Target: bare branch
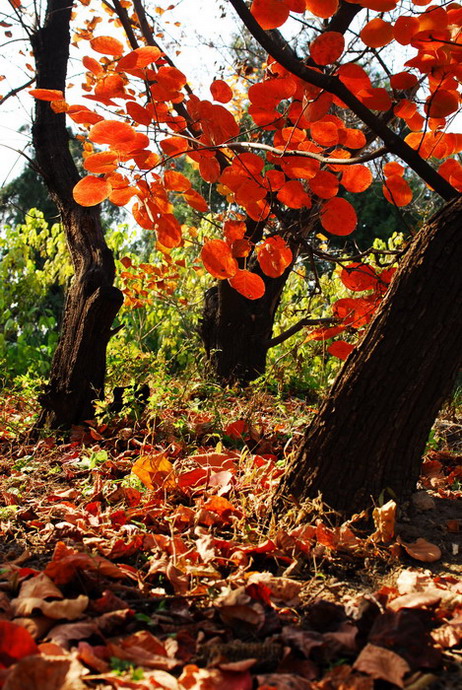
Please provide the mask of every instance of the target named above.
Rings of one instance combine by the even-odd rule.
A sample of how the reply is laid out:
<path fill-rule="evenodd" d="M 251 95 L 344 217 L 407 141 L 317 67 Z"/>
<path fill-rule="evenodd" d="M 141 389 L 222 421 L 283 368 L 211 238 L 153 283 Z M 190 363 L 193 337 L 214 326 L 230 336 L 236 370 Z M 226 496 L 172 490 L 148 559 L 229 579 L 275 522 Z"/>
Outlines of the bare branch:
<path fill-rule="evenodd" d="M 329 325 L 338 323 L 338 319 L 334 318 L 319 318 L 315 319 L 305 318 L 299 321 L 288 329 L 266 342 L 268 349 L 280 344 L 301 330 L 305 327 L 315 325 Z"/>
<path fill-rule="evenodd" d="M 28 81 L 22 85 L 13 89 L 0 99 L 0 105 L 1 105 L 8 99 L 16 95 L 23 90 L 35 82 L 35 76 Z"/>

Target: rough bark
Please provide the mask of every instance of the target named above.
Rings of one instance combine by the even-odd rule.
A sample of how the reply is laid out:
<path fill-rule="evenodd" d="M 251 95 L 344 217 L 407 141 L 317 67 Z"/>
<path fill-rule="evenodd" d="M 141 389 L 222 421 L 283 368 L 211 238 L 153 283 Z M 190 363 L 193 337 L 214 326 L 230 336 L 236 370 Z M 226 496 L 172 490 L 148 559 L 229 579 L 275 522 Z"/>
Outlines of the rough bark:
<path fill-rule="evenodd" d="M 407 499 L 416 486 L 423 452 L 431 427 L 442 404 L 449 394 L 462 363 L 462 270 L 462 244 L 459 239 L 462 216 L 462 198 L 447 204 L 415 237 L 381 306 L 359 346 L 349 357 L 315 419 L 308 429 L 298 454 L 290 465 L 275 499 L 274 510 L 279 515 L 287 510 L 287 499 L 294 498 L 300 502 L 321 494 L 326 504 L 347 514 L 363 509 L 387 490 L 400 501 Z"/>
<path fill-rule="evenodd" d="M 39 398 L 43 408 L 37 426 L 66 427 L 93 416 L 93 400 L 102 397 L 104 385 L 106 349 L 111 335 L 111 325 L 123 301 L 122 294 L 113 285 L 115 270 L 113 256 L 106 244 L 100 220 L 99 208 L 81 208 L 73 199 L 72 190 L 80 177 L 69 150 L 69 141 L 64 114 L 55 114 L 47 102 L 37 101 L 33 132 L 36 160 L 51 197 L 59 209 L 75 272 L 74 278 L 67 297 L 60 339 L 52 363 L 49 383 L 45 391 Z M 71 4 L 66 0 L 49 0 L 45 24 L 35 32 L 31 40 L 36 62 L 38 88 L 65 89 L 66 74 L 69 55 Z"/>
<path fill-rule="evenodd" d="M 213 373 L 223 384 L 238 382 L 245 385 L 265 372 L 266 359 L 273 328 L 275 315 L 290 269 L 279 278 L 269 279 L 260 273 L 266 284 L 265 294 L 258 300 L 246 299 L 230 286 L 227 281 L 223 281 L 206 292 L 200 332 Z"/>

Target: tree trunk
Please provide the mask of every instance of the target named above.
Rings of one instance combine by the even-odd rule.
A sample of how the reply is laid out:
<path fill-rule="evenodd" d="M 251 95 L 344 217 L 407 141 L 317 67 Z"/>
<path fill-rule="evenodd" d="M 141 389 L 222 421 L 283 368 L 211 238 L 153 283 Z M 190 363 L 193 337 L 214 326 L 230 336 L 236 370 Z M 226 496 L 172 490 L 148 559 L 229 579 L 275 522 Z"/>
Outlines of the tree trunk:
<path fill-rule="evenodd" d="M 265 372 L 267 354 L 272 333 L 275 315 L 287 279 L 292 266 L 280 278 L 272 279 L 260 274 L 265 282 L 265 293 L 260 299 L 250 300 L 242 296 L 225 281 L 220 281 L 218 285 L 209 289 L 206 294 L 200 332 L 213 373 L 221 383 L 226 384 L 238 382 L 245 385 Z M 259 272 L 254 266 L 254 272 Z"/>
<path fill-rule="evenodd" d="M 82 208 L 73 200 L 72 191 L 80 177 L 69 150 L 69 141 L 64 114 L 55 114 L 47 102 L 37 101 L 33 132 L 37 163 L 52 198 L 60 212 L 75 273 L 66 301 L 60 340 L 52 362 L 49 384 L 39 399 L 43 409 L 36 426 L 66 427 L 92 417 L 94 413 L 92 401 L 102 396 L 104 387 L 106 348 L 111 335 L 111 325 L 123 301 L 122 293 L 113 286 L 115 271 L 113 256 L 106 244 L 100 220 L 99 207 Z M 37 87 L 64 91 L 69 51 L 72 3 L 65 0 L 49 0 L 45 23 L 31 38 L 37 69 Z"/>
<path fill-rule="evenodd" d="M 385 492 L 401 501 L 406 500 L 416 487 L 421 459 L 431 427 L 442 404 L 449 394 L 462 363 L 462 316 L 462 245 L 460 238 L 462 215 L 462 198 L 447 204 L 415 237 L 379 310 L 369 327 L 360 345 L 349 357 L 313 422 L 308 429 L 298 454 L 290 464 L 275 498 L 274 511 L 281 516 L 287 509 L 287 498 L 294 497 L 298 502 L 321 495 L 328 506 L 348 514 L 361 510 Z"/>

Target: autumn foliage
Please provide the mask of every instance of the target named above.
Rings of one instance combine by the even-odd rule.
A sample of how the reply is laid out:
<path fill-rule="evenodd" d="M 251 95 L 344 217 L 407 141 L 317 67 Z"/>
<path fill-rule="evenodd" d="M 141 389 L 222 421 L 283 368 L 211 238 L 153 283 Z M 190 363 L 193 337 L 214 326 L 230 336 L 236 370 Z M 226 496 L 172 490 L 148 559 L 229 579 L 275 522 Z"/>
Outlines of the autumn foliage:
<path fill-rule="evenodd" d="M 311 36 L 305 79 L 269 55 L 264 75 L 233 88 L 225 79 L 215 79 L 210 86 L 211 100 L 199 98 L 187 85 L 187 76 L 176 68 L 169 57 L 140 28 L 140 19 L 130 2 L 107 8 L 115 27 L 133 12 L 137 47 L 127 48 L 127 37 L 121 29 L 117 37 L 98 34 L 96 23 L 80 34 L 86 80 L 83 85 L 89 105 L 69 104 L 59 90 L 33 89 L 30 93 L 37 99 L 47 100 L 56 112 L 64 112 L 80 127 L 84 144 L 84 166 L 88 173 L 74 188 L 75 202 L 88 207 L 108 199 L 119 207 L 129 205 L 138 225 L 155 233 L 159 249 L 166 255 L 185 241 L 185 232 L 175 215 L 175 199 L 180 198 L 199 214 L 210 214 L 208 201 L 178 169 L 177 161 L 184 157 L 195 167 L 206 184 L 213 184 L 229 205 L 210 226 L 223 228 L 205 241 L 199 253 L 205 268 L 217 280 L 226 280 L 247 299 L 257 300 L 266 292 L 263 277 L 278 278 L 293 265 L 300 242 L 296 234 L 282 231 L 281 216 L 298 212 L 301 223 L 311 216 L 327 234 L 342 237 L 352 235 L 358 223 L 357 212 L 345 193 L 361 194 L 369 188 L 375 176 L 369 160 L 382 159 L 380 176 L 384 198 L 399 209 L 412 203 L 413 195 L 406 172 L 414 151 L 422 162 L 429 161 L 456 193 L 462 191 L 462 168 L 456 156 L 462 149 L 462 136 L 446 130 L 459 105 L 462 8 L 455 2 L 442 7 L 416 0 L 410 8 L 395 0 L 355 0 L 362 20 L 356 51 L 351 53 L 351 36 L 346 27 L 336 31 L 335 17 L 342 3 L 335 0 L 253 0 L 248 15 L 260 30 L 284 29 L 291 16 L 325 20 Z M 333 311 L 345 327 L 368 323 L 388 284 L 392 271 L 377 273 L 365 263 L 344 266 L 339 278 L 351 291 L 370 291 L 367 297 L 349 299 L 350 306 L 338 305 Z M 401 144 L 403 165 L 374 143 L 368 116 L 390 124 Z M 379 86 L 370 69 L 376 51 L 392 49 L 403 55 L 403 64 L 392 73 L 385 74 Z M 243 131 L 234 103 L 244 99 L 253 124 L 250 131 Z M 248 221 L 260 225 L 262 238 L 253 241 L 246 230 Z M 338 95 L 345 87 L 355 100 L 350 107 Z M 339 343 L 331 352 L 344 358 L 347 349 Z"/>

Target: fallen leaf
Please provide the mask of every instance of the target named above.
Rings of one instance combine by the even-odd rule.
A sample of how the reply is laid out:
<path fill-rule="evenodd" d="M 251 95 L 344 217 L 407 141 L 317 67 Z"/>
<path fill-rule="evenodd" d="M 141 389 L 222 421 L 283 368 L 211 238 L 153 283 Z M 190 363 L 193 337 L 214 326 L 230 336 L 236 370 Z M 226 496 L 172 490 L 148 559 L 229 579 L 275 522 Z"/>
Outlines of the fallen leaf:
<path fill-rule="evenodd" d="M 29 632 L 24 628 L 7 621 L 0 621 L 0 663 L 5 667 L 7 667 L 24 657 L 36 654 L 38 650 L 37 646 Z"/>
<path fill-rule="evenodd" d="M 405 687 L 404 686 L 403 676 L 411 670 L 409 664 L 400 656 L 394 652 L 384 648 L 369 643 L 363 649 L 353 665 L 353 668 L 369 675 L 373 678 L 385 680 L 401 688 Z"/>
<path fill-rule="evenodd" d="M 75 658 L 58 656 L 33 655 L 19 661 L 9 672 L 3 690 L 58 690 L 84 690 L 87 686 L 83 684 L 81 678 L 86 672 L 84 668 Z"/>
<path fill-rule="evenodd" d="M 176 484 L 173 475 L 173 466 L 163 452 L 153 454 L 140 456 L 133 466 L 131 471 L 139 478 L 146 487 L 150 489 L 169 488 L 174 488 Z"/>
<path fill-rule="evenodd" d="M 423 538 L 418 538 L 414 543 L 407 543 L 398 538 L 398 542 L 412 558 L 422 562 L 434 562 L 440 559 L 442 555 L 441 549 L 437 546 L 429 542 Z"/>
<path fill-rule="evenodd" d="M 387 501 L 387 503 L 380 507 L 376 507 L 373 511 L 373 518 L 376 531 L 371 535 L 371 539 L 376 542 L 388 543 L 394 538 L 395 530 L 396 512 L 397 506 L 394 500 Z"/>

